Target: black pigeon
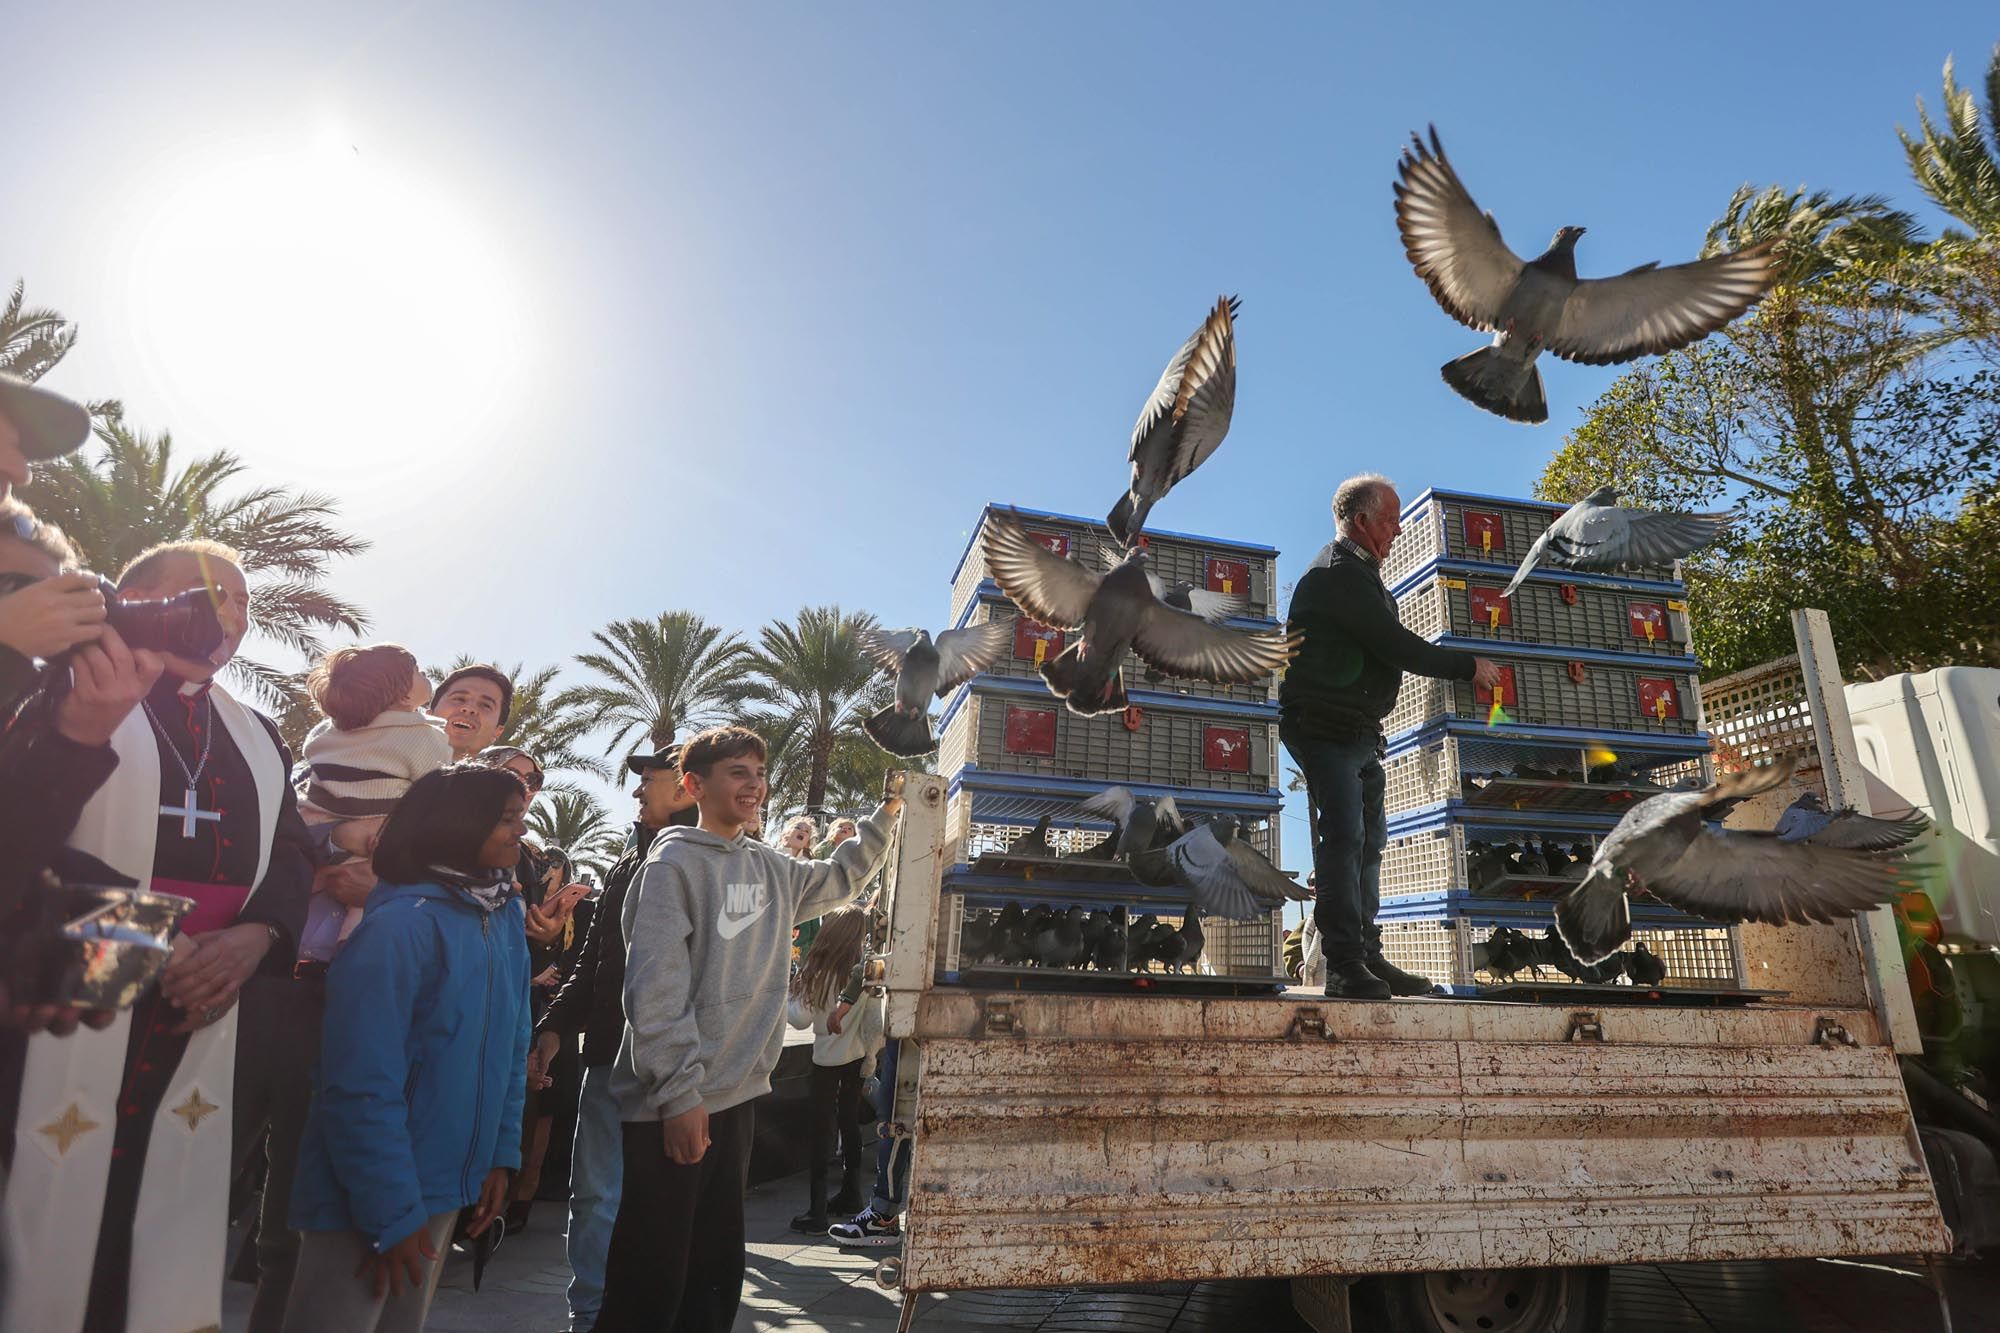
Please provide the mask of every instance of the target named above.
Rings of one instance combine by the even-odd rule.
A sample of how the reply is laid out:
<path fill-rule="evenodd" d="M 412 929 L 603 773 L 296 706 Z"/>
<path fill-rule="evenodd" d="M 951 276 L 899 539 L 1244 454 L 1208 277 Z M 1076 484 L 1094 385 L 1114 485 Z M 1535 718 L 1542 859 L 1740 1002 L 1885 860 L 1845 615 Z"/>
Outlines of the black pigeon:
<path fill-rule="evenodd" d="M 1699 791 L 1662 793 L 1637 803 L 1602 842 L 1584 879 L 1556 904 L 1556 927 L 1578 958 L 1592 964 L 1614 953 L 1631 935 L 1628 891 L 1643 889 L 1661 901 L 1704 919 L 1731 922 L 1753 920 L 1781 925 L 1842 919 L 1895 899 L 1912 868 L 1896 860 L 1804 842 L 1783 842 L 1775 832 L 1710 828 L 1705 822 L 1714 804 L 1767 792 L 1789 779 L 1794 764 L 1790 760 L 1720 777 L 1714 786 Z"/>
<path fill-rule="evenodd" d="M 1149 951 L 1154 929 L 1159 923 L 1153 913 L 1143 913 L 1130 921 L 1127 930 L 1127 946 L 1128 968 L 1132 970 L 1142 970 L 1150 955 Z"/>
<path fill-rule="evenodd" d="M 1007 850 L 1010 856 L 1053 858 L 1055 853 L 1048 840 L 1051 817 L 1044 815 L 1038 819 L 1033 827 L 1010 844 Z"/>
<path fill-rule="evenodd" d="M 1236 385 L 1236 359 L 1232 322 L 1241 305 L 1237 297 L 1220 297 L 1204 322 L 1173 357 L 1135 424 L 1130 442 L 1131 483 L 1106 520 L 1119 544 L 1130 548 L 1138 536 L 1153 505 L 1211 455 L 1222 442 L 1230 426 Z"/>
<path fill-rule="evenodd" d="M 1278 630 L 1237 630 L 1165 605 L 1153 594 L 1145 552 L 1136 550 L 1112 571 L 1101 576 L 1037 543 L 1010 512 L 989 515 L 983 540 L 988 569 L 1007 597 L 1033 620 L 1066 631 L 1082 631 L 1079 639 L 1039 669 L 1046 683 L 1073 711 L 1087 716 L 1127 707 L 1120 665 L 1128 648 L 1153 668 L 1169 675 L 1214 683 L 1249 683 L 1266 679 L 1292 659 L 1300 641 Z"/>
<path fill-rule="evenodd" d="M 1806 842 L 1815 846 L 1857 851 L 1886 851 L 1905 847 L 1929 829 L 1930 821 L 1919 813 L 1893 820 L 1861 815 L 1849 806 L 1829 813 L 1817 792 L 1804 791 L 1782 814 L 1773 832 L 1781 842 Z"/>
<path fill-rule="evenodd" d="M 1091 961 L 1099 970 L 1122 971 L 1127 969 L 1129 930 L 1127 919 L 1127 909 L 1121 906 L 1113 910 L 1107 917 L 1091 954 Z"/>
<path fill-rule="evenodd" d="M 962 962 L 981 962 L 988 957 L 992 940 L 994 919 L 990 911 L 982 911 L 969 914 L 963 922 L 960 938 L 960 956 Z"/>
<path fill-rule="evenodd" d="M 1564 878 L 1568 876 L 1572 858 L 1553 840 L 1549 839 L 1542 843 L 1541 854 L 1547 873 L 1553 877 Z"/>
<path fill-rule="evenodd" d="M 1505 875 L 1525 875 L 1530 873 L 1527 863 L 1525 849 L 1522 844 L 1510 842 L 1504 846 L 1505 860 Z"/>
<path fill-rule="evenodd" d="M 1083 908 L 1072 905 L 1062 914 L 1052 916 L 1035 935 L 1032 950 L 1035 961 L 1041 966 L 1051 968 L 1069 968 L 1083 956 Z"/>
<path fill-rule="evenodd" d="M 1473 944 L 1473 969 L 1506 981 L 1512 981 L 1519 972 L 1535 965 L 1533 950 L 1527 937 L 1519 931 L 1508 927 L 1497 927 L 1489 935 L 1489 939 Z"/>
<path fill-rule="evenodd" d="M 903 756 L 928 754 L 938 746 L 927 715 L 931 697 L 941 697 L 999 660 L 1011 647 L 1013 627 L 1010 618 L 939 633 L 934 643 L 928 632 L 920 628 L 863 630 L 859 637 L 862 649 L 883 670 L 896 675 L 895 702 L 863 721 L 863 729 L 884 751 Z"/>
<path fill-rule="evenodd" d="M 1010 902 L 1004 906 L 993 926 L 989 938 L 989 956 L 999 964 L 1013 966 L 1024 965 L 1030 954 L 1030 945 L 1024 913 L 1018 903 Z"/>
<path fill-rule="evenodd" d="M 1623 958 L 1625 973 L 1639 986 L 1649 988 L 1657 987 L 1663 982 L 1668 972 L 1667 965 L 1642 942 L 1638 942 Z"/>
<path fill-rule="evenodd" d="M 1580 878 L 1586 869 L 1594 854 L 1593 849 L 1589 843 L 1580 841 L 1568 848 L 1567 857 L 1570 863 L 1563 873 L 1568 878 Z"/>
<path fill-rule="evenodd" d="M 1441 373 L 1455 391 L 1488 411 L 1519 422 L 1544 422 L 1549 414 L 1536 360 L 1544 349 L 1567 360 L 1594 365 L 1615 364 L 1689 345 L 1738 317 L 1769 288 L 1780 271 L 1774 240 L 1664 269 L 1650 262 L 1611 278 L 1579 280 L 1573 250 L 1584 228 L 1563 226 L 1542 256 L 1524 262 L 1505 245 L 1493 216 L 1479 208 L 1449 163 L 1433 126 L 1427 144 L 1415 134 L 1400 158 L 1395 208 L 1407 257 L 1445 311 L 1464 325 L 1496 335 L 1494 343 L 1444 365 Z"/>
<path fill-rule="evenodd" d="M 1574 980 L 1594 984 L 1609 984 L 1617 979 L 1622 969 L 1622 962 L 1619 956 L 1614 954 L 1593 964 L 1585 964 L 1575 957 L 1554 928 L 1549 928 L 1539 937 L 1529 937 L 1540 961 Z"/>

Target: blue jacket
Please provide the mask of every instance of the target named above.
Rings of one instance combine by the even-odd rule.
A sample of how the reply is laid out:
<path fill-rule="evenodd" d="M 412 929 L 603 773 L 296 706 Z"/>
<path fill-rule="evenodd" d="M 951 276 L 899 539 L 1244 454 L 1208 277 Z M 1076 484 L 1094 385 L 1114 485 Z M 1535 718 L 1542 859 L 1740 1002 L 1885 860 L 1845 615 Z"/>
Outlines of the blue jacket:
<path fill-rule="evenodd" d="M 441 1213 L 474 1203 L 491 1168 L 518 1170 L 527 1054 L 530 1037 L 528 954 L 520 896 L 488 915 L 460 891 L 435 884 L 381 885 L 371 894 L 364 918 L 329 969 L 322 1050 L 293 1189 L 290 1224 L 296 1230 L 360 1232 L 382 1253 Z"/>

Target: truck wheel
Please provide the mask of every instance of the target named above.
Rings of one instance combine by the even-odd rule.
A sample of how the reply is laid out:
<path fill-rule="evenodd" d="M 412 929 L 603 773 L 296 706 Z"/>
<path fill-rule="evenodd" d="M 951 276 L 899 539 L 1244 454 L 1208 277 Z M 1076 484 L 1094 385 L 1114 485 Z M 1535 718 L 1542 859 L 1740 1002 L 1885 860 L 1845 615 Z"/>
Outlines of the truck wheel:
<path fill-rule="evenodd" d="M 1607 1304 L 1609 1273 L 1605 1268 L 1553 1268 L 1549 1269 L 1468 1270 L 1422 1274 L 1388 1275 L 1367 1279 L 1354 1287 L 1355 1328 L 1381 1329 L 1385 1333 L 1601 1333 Z"/>

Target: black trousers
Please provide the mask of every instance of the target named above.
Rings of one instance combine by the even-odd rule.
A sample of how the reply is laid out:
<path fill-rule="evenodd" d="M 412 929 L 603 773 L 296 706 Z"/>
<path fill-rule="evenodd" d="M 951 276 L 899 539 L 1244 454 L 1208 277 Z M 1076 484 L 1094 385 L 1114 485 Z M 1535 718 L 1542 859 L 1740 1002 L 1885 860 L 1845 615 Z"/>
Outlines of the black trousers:
<path fill-rule="evenodd" d="M 809 1209 L 818 1214 L 827 1210 L 826 1176 L 837 1128 L 843 1153 L 844 1185 L 857 1183 L 863 1151 L 860 1135 L 861 1071 L 864 1060 L 858 1059 L 840 1066 L 812 1066 L 809 1088 L 810 1132 L 809 1137 Z"/>
<path fill-rule="evenodd" d="M 624 1123 L 622 1195 L 607 1258 L 604 1296 L 594 1333 L 729 1333 L 739 1307 L 745 1266 L 744 1200 L 754 1128 L 754 1103 L 747 1102 L 709 1117 L 710 1146 L 700 1162 L 684 1166 L 667 1160 L 659 1121 Z"/>
<path fill-rule="evenodd" d="M 263 1145 L 267 1154 L 267 1169 L 256 1233 L 258 1285 L 245 1333 L 281 1333 L 301 1237 L 289 1227 L 291 1189 L 311 1098 L 325 1006 L 324 975 L 303 978 L 254 976 L 241 991 L 233 1116 L 236 1170 L 242 1172 L 250 1152 Z M 268 1125 L 268 1143 L 260 1137 Z"/>

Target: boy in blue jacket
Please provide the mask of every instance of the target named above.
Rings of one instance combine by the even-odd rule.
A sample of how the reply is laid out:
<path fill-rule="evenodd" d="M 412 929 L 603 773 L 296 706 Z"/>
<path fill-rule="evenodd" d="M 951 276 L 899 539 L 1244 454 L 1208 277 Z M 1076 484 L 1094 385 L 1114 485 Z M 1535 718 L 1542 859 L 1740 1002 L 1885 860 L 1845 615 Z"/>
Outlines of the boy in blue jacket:
<path fill-rule="evenodd" d="M 425 775 L 402 797 L 381 832 L 373 863 L 381 882 L 368 901 L 364 917 L 329 970 L 321 1057 L 294 1184 L 291 1223 L 304 1233 L 286 1315 L 287 1333 L 417 1333 L 424 1323 L 457 1215 L 476 1202 L 470 1234 L 480 1235 L 504 1210 L 519 1157 L 529 1032 L 528 961 L 523 908 L 512 881 L 529 797 L 524 783 L 507 770 L 467 762 Z"/>

